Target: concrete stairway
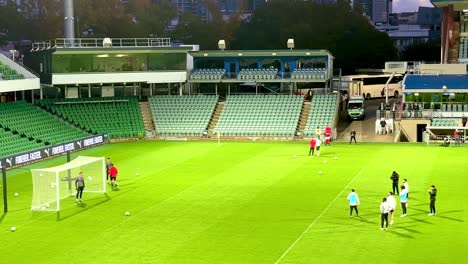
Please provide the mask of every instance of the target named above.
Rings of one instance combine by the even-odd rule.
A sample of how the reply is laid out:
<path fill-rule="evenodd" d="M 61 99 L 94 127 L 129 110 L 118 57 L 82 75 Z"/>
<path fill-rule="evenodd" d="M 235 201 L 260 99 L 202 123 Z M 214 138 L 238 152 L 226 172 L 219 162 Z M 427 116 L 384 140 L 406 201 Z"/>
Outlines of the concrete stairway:
<path fill-rule="evenodd" d="M 361 142 L 394 142 L 395 132 L 387 134 L 383 134 L 383 135 L 375 133 L 375 119 L 368 119 L 370 120 L 357 121 L 353 121 L 344 125 L 340 126 L 340 127 L 336 141 L 343 142 L 349 142 L 350 136 L 350 131 L 356 131 L 356 139 L 358 143 Z"/>
<path fill-rule="evenodd" d="M 143 121 L 145 129 L 146 130 L 154 131 L 155 129 L 155 127 L 153 121 L 150 107 L 148 102 L 141 102 L 139 103 Z"/>
<path fill-rule="evenodd" d="M 208 131 L 210 131 L 211 132 L 216 126 L 218 122 L 222 111 L 224 107 L 225 102 L 218 102 L 215 109 L 209 124 L 208 127 Z"/>
<path fill-rule="evenodd" d="M 306 127 L 308 118 L 310 113 L 311 106 L 311 102 L 304 101 L 303 104 L 299 120 L 297 127 L 297 131 L 304 131 Z M 296 139 L 304 138 L 301 136 Z"/>

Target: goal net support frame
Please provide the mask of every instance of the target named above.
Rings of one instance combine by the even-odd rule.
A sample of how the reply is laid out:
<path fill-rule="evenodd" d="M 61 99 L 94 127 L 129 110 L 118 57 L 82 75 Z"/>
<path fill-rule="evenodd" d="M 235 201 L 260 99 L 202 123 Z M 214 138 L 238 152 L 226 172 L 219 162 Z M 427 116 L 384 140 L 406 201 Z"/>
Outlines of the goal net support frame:
<path fill-rule="evenodd" d="M 436 144 L 445 145 L 448 141 L 448 145 L 454 145 L 456 141 L 453 135 L 454 130 L 457 129 L 459 132 L 459 142 L 461 145 L 468 142 L 468 127 L 455 127 L 433 126 L 428 126 L 423 134 L 423 142 L 427 144 Z"/>
<path fill-rule="evenodd" d="M 104 157 L 99 157 L 79 156 L 73 160 L 64 164 L 50 168 L 36 169 L 31 170 L 33 185 L 33 193 L 31 206 L 31 210 L 36 211 L 60 211 L 61 205 L 61 200 L 68 197 L 76 195 L 75 180 L 81 171 L 83 174 L 85 184 L 84 193 L 106 193 L 106 170 Z"/>

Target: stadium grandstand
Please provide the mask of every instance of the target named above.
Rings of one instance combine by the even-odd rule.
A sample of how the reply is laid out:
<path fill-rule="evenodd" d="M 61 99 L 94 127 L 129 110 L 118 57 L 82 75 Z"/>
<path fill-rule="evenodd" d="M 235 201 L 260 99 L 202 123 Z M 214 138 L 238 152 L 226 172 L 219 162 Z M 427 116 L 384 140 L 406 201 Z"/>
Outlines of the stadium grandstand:
<path fill-rule="evenodd" d="M 441 64 L 426 64 L 418 63 L 408 70 L 403 82 L 403 93 L 402 102 L 396 108 L 399 134 L 404 135 L 405 140 L 421 142 L 425 133 L 440 141 L 444 138 L 452 138 L 455 130 L 460 130 L 462 135 L 466 138 L 466 131 L 462 120 L 468 117 L 468 102 L 467 67 L 468 29 L 467 25 L 468 17 L 466 11 L 468 7 L 468 1 L 431 0 L 433 5 L 442 9 L 441 40 Z"/>
<path fill-rule="evenodd" d="M 108 134 L 109 138 L 124 138 L 137 137 L 140 133 L 140 138 L 144 133 L 144 127 L 140 108 L 136 97 L 103 97 L 99 98 L 82 98 L 60 99 L 44 99 L 37 102 L 37 104 L 52 113 L 74 125 L 90 133 L 97 134 Z"/>
<path fill-rule="evenodd" d="M 300 115 L 303 102 L 303 97 L 294 95 L 260 95 L 256 96 L 246 95 L 232 95 L 227 97 L 221 116 L 214 130 L 215 133 L 220 133 L 227 136 L 276 137 L 294 137 L 297 125 Z"/>
<path fill-rule="evenodd" d="M 466 124 L 468 113 L 467 33 L 465 37 L 464 7 L 468 10 L 468 0 L 431 1 L 444 9 L 442 64 L 388 62 L 383 70 L 370 69 L 385 77 L 366 85 L 378 92 L 362 97 L 364 79 L 342 85 L 342 76 L 334 76 L 334 56 L 326 49 L 295 49 L 289 39 L 285 50 L 224 50 L 199 50 L 198 45 L 177 45 L 168 38 L 74 38 L 73 0 L 64 0 L 65 38 L 35 43 L 20 64 L 0 54 L 0 169 L 2 173 L 0 192 L 3 199 L 0 234 L 2 263 L 210 263 L 366 263 L 394 261 L 381 250 L 390 245 L 398 252 L 406 250 L 405 263 L 456 263 L 464 259 L 466 210 L 460 202 L 465 198 Z M 361 120 L 346 120 L 349 107 L 363 116 Z M 445 147 L 420 144 L 396 144 L 392 142 L 420 142 L 439 144 Z M 389 93 L 392 77 L 401 91 Z M 435 244 L 441 249 L 428 254 Z M 391 183 L 397 194 L 389 193 Z M 393 174 L 404 180 L 396 183 Z M 356 248 L 354 241 L 365 242 Z M 292 1 L 301 6 L 305 1 Z M 409 185 L 412 196 L 408 198 Z"/>
<path fill-rule="evenodd" d="M 219 132 L 222 136 L 255 137 L 283 137 L 292 139 L 305 129 L 299 125 L 299 119 L 307 119 L 309 108 L 303 106 L 311 101 L 309 97 L 305 102 L 303 95 L 313 87 L 322 87 L 322 93 L 330 92 L 334 58 L 327 50 L 279 50 L 199 51 L 197 45 L 173 45 L 168 38 L 148 39 L 68 39 L 64 38 L 45 42 L 33 43 L 31 52 L 24 60 L 26 65 L 38 72 L 42 83 L 35 103 L 48 112 L 89 133 L 107 133 L 109 138 L 176 137 L 192 137 L 209 136 Z M 330 105 L 329 111 L 335 113 L 336 107 Z"/>
<path fill-rule="evenodd" d="M 35 96 L 34 95 L 35 91 L 40 88 L 40 80 L 34 72 L 17 63 L 4 55 L 0 53 L 0 102 L 3 102 L 19 100 L 24 100 L 33 101 Z"/>

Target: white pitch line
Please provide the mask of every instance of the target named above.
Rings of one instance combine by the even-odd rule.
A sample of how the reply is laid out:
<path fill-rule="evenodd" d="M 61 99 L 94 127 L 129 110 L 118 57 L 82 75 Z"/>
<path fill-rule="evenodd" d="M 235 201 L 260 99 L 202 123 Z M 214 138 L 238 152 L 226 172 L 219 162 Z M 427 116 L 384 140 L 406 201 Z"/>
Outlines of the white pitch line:
<path fill-rule="evenodd" d="M 278 264 L 295 246 L 310 229 L 315 225 L 325 212 L 329 211 L 328 210 L 334 203 L 349 187 L 354 181 L 361 173 L 363 170 L 362 168 L 350 181 L 343 189 L 328 205 L 320 214 L 319 216 L 315 218 L 313 222 L 302 232 L 299 236 L 286 250 L 274 263 L 274 264 Z"/>

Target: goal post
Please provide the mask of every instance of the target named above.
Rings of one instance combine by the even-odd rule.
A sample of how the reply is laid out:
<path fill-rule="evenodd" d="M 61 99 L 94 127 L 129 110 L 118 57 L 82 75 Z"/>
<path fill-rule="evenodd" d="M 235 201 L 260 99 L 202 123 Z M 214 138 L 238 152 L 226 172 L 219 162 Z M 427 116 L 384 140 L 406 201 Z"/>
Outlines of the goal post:
<path fill-rule="evenodd" d="M 105 161 L 104 157 L 98 157 L 80 156 L 69 162 L 55 167 L 31 170 L 33 185 L 33 192 L 31 208 L 34 211 L 60 211 L 60 203 L 62 199 L 76 195 L 75 181 L 80 172 L 83 172 L 84 180 L 85 184 L 84 193 L 106 193 L 106 180 Z"/>

